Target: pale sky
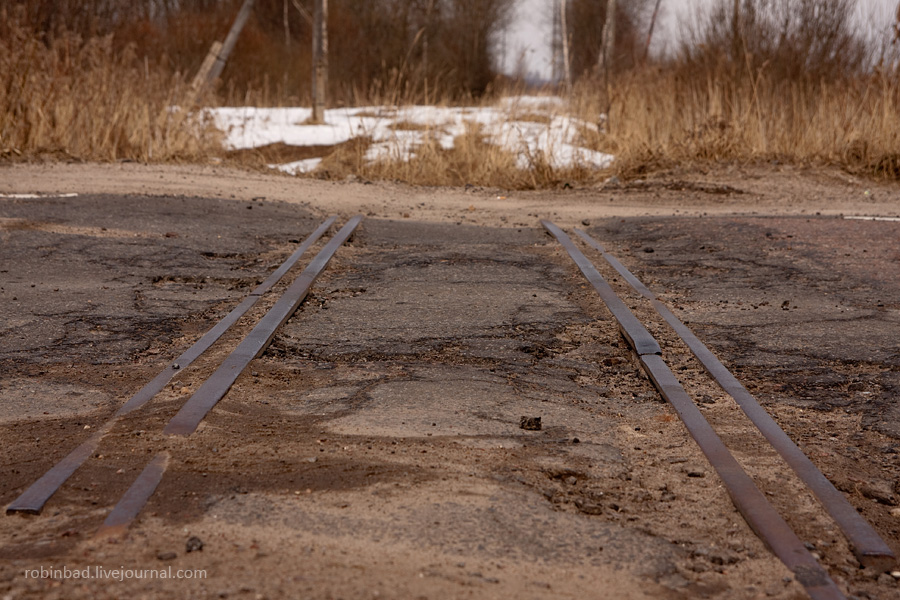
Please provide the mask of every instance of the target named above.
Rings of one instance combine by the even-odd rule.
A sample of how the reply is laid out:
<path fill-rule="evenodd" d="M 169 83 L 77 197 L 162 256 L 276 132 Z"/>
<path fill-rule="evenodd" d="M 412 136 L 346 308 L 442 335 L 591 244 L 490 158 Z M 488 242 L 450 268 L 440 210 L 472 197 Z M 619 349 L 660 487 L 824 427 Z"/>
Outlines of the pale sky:
<path fill-rule="evenodd" d="M 520 56 L 524 57 L 529 74 L 545 80 L 550 79 L 552 72 L 552 62 L 551 45 L 553 0 L 519 0 L 515 19 L 504 39 L 503 71 L 513 73 Z M 662 0 L 661 8 L 654 35 L 652 48 L 659 52 L 675 39 L 680 29 L 680 23 L 696 13 L 697 8 L 707 6 L 717 0 Z M 894 19 L 898 0 L 858 0 L 857 19 L 871 37 L 890 35 L 889 28 Z"/>

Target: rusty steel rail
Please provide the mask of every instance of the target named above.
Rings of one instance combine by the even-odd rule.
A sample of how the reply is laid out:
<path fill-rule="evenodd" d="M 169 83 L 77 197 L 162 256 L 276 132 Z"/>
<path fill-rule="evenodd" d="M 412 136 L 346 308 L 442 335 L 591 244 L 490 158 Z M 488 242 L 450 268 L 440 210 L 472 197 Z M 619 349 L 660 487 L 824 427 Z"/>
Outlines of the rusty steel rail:
<path fill-rule="evenodd" d="M 228 391 L 241 373 L 253 359 L 262 354 L 271 342 L 277 329 L 287 321 L 305 298 L 311 286 L 325 268 L 341 245 L 348 239 L 362 219 L 362 214 L 351 219 L 326 245 L 297 278 L 283 295 L 247 336 L 193 395 L 163 429 L 163 434 L 187 436 L 194 432 L 204 417 Z"/>
<path fill-rule="evenodd" d="M 813 600 L 846 600 L 845 596 L 736 460 L 702 414 L 661 357 L 659 352 L 642 352 L 632 345 L 642 366 L 659 392 L 672 406 L 725 485 L 733 502 L 748 524 L 770 549 L 791 571 Z M 615 296 L 617 308 L 613 314 L 621 328 L 632 327 L 635 321 L 641 327 L 629 333 L 639 335 L 646 329 L 614 293 L 608 284 L 590 262 L 563 231 L 551 222 L 542 219 L 541 224 L 555 237 L 586 276 L 591 273 L 590 281 L 598 291 L 602 288 L 607 296 L 610 291 Z M 618 319 L 624 310 L 628 317 L 624 322 Z M 630 344 L 633 337 L 625 335 Z"/>
<path fill-rule="evenodd" d="M 349 220 L 322 249 L 254 328 L 182 407 L 163 430 L 163 434 L 187 436 L 194 432 L 204 417 L 226 394 L 240 374 L 252 360 L 263 353 L 273 338 L 277 329 L 287 321 L 307 296 L 309 289 L 328 264 L 336 252 L 352 234 L 362 219 L 362 215 L 357 215 Z M 100 538 L 118 537 L 124 534 L 153 494 L 161 480 L 168 462 L 168 454 L 162 453 L 149 463 L 114 508 L 95 536 Z"/>
<path fill-rule="evenodd" d="M 126 533 L 128 528 L 143 508 L 160 483 L 168 465 L 169 453 L 163 452 L 158 454 L 143 470 L 110 513 L 95 535 L 95 539 L 106 539 L 120 537 Z"/>
<path fill-rule="evenodd" d="M 863 566 L 875 568 L 881 571 L 890 569 L 896 563 L 896 558 L 888 545 L 813 463 L 799 448 L 749 392 L 694 333 L 633 274 L 595 239 L 582 230 L 575 229 L 576 233 L 590 246 L 602 254 L 607 261 L 636 291 L 649 300 L 657 311 L 682 339 L 709 374 L 725 392 L 729 394 L 763 435 L 814 494 L 848 539 L 858 560 Z"/>
<path fill-rule="evenodd" d="M 173 377 L 206 351 L 270 289 L 294 266 L 301 257 L 333 224 L 338 217 L 330 216 L 298 246 L 294 252 L 238 305 L 182 354 L 168 364 L 160 373 L 137 392 L 96 432 L 62 459 L 6 508 L 6 514 L 20 513 L 39 514 L 46 503 L 75 471 L 92 455 L 118 418 L 143 406 L 164 388 Z"/>
<path fill-rule="evenodd" d="M 541 224 L 564 245 L 572 258 L 583 274 L 596 290 L 617 321 L 621 332 L 629 344 L 639 355 L 646 354 L 661 354 L 661 350 L 657 342 L 646 328 L 631 312 L 592 264 L 572 243 L 566 234 L 551 222 L 542 219 Z"/>

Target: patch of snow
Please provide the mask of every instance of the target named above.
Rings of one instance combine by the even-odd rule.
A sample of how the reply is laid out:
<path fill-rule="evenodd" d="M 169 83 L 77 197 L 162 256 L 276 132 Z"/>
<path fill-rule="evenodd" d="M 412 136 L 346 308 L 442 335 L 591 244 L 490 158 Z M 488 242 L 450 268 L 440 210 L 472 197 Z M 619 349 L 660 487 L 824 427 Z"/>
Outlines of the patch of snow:
<path fill-rule="evenodd" d="M 501 106 L 509 108 L 555 108 L 559 109 L 563 107 L 564 103 L 563 99 L 557 96 L 512 96 L 503 98 L 500 102 Z"/>
<path fill-rule="evenodd" d="M 290 174 L 295 175 L 312 172 L 322 162 L 322 158 L 309 158 L 285 164 L 277 164 L 269 165 L 269 167 Z"/>
<path fill-rule="evenodd" d="M 307 123 L 312 111 L 305 108 L 218 108 L 209 110 L 217 127 L 226 133 L 225 146 L 232 150 L 258 147 L 280 142 L 296 146 L 331 146 L 358 137 L 368 137 L 372 140 L 364 159 L 370 163 L 384 160 L 407 161 L 415 157 L 418 148 L 431 139 L 445 150 L 453 149 L 456 138 L 473 129 L 488 142 L 516 154 L 519 169 L 531 169 L 542 163 L 557 169 L 572 167 L 604 168 L 610 165 L 614 157 L 581 146 L 581 131 L 597 131 L 595 124 L 560 114 L 565 105 L 561 98 L 538 96 L 505 97 L 496 107 L 449 107 L 427 106 L 344 108 L 326 110 L 324 124 L 312 125 Z M 305 173 L 317 168 L 319 159 L 309 159 L 272 167 L 291 173 Z M 527 108 L 528 115 L 520 115 Z"/>
<path fill-rule="evenodd" d="M 17 199 L 30 199 L 53 198 L 67 198 L 78 197 L 77 193 L 42 194 L 22 193 L 14 193 L 8 194 L 0 193 L 0 198 Z"/>

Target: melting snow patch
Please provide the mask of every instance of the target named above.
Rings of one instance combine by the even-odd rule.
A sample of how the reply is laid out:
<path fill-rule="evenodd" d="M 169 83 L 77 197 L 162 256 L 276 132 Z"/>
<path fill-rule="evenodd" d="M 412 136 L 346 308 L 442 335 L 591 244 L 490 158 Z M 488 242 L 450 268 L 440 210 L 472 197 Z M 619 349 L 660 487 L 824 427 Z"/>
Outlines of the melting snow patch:
<path fill-rule="evenodd" d="M 19 199 L 30 199 L 53 198 L 68 198 L 77 197 L 78 193 L 57 193 L 59 194 L 47 193 L 36 194 L 30 193 L 16 193 L 8 194 L 0 193 L 0 198 Z"/>
<path fill-rule="evenodd" d="M 323 158 L 311 158 L 284 164 L 272 164 L 268 167 L 275 169 L 294 175 L 308 173 L 314 170 L 321 162 Z"/>
<path fill-rule="evenodd" d="M 598 131 L 595 124 L 560 114 L 564 107 L 562 99 L 555 97 L 519 96 L 505 98 L 495 107 L 447 107 L 427 106 L 346 108 L 326 110 L 324 124 L 309 125 L 311 110 L 303 108 L 218 108 L 209 110 L 218 128 L 226 132 L 226 147 L 230 149 L 254 148 L 280 142 L 295 146 L 335 145 L 363 135 L 373 140 L 364 157 L 368 161 L 395 160 L 404 161 L 412 159 L 421 145 L 432 139 L 444 150 L 453 149 L 456 138 L 474 129 L 488 142 L 516 154 L 518 167 L 526 170 L 544 162 L 557 169 L 573 167 L 606 168 L 615 157 L 583 147 L 582 131 Z M 308 159 L 272 167 L 291 173 L 306 173 L 316 168 L 321 159 Z"/>

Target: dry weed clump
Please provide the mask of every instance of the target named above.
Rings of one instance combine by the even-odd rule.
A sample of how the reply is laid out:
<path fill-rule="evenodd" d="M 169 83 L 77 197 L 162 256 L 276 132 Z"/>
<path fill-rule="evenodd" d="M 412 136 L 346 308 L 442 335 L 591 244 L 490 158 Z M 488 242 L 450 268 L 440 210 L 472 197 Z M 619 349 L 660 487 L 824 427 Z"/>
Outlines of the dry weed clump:
<path fill-rule="evenodd" d="M 900 74 L 893 68 L 874 67 L 875 49 L 866 47 L 849 27 L 851 4 L 845 0 L 807 0 L 798 6 L 786 0 L 746 0 L 739 5 L 721 1 L 672 61 L 616 74 L 607 96 L 583 84 L 574 101 L 575 110 L 585 118 L 597 117 L 608 104 L 610 114 L 593 146 L 617 156 L 614 168 L 627 177 L 678 164 L 702 162 L 779 160 L 783 162 L 833 164 L 873 176 L 900 178 Z"/>
<path fill-rule="evenodd" d="M 617 155 L 615 169 L 626 175 L 637 175 L 647 171 L 678 164 L 702 162 L 779 160 L 783 162 L 836 164 L 858 172 L 890 178 L 900 178 L 897 158 L 900 153 L 900 83 L 897 76 L 880 73 L 827 82 L 779 81 L 762 73 L 755 79 L 736 82 L 714 76 L 694 77 L 673 71 L 653 70 L 621 77 L 614 93 L 608 131 L 596 140 L 598 149 Z"/>
<path fill-rule="evenodd" d="M 540 152 L 529 152 L 524 148 L 517 152 L 488 141 L 481 125 L 475 122 L 467 122 L 465 134 L 455 136 L 452 148 L 443 147 L 436 136 L 426 138 L 425 142 L 415 148 L 411 156 L 381 160 L 373 163 L 359 162 L 359 173 L 366 178 L 396 180 L 420 185 L 439 186 L 458 186 L 469 185 L 521 190 L 553 187 L 576 182 L 595 182 L 598 176 L 596 171 L 586 167 L 554 168 L 547 157 Z M 524 153 L 528 168 L 522 168 L 519 152 Z"/>
<path fill-rule="evenodd" d="M 426 136 L 424 142 L 410 149 L 409 155 L 387 157 L 371 162 L 365 154 L 373 142 L 370 138 L 357 138 L 358 142 L 354 144 L 346 144 L 335 153 L 324 160 L 317 174 L 324 177 L 341 178 L 353 175 L 375 180 L 395 180 L 418 185 L 449 186 L 470 184 L 512 188 L 530 187 L 522 171 L 516 168 L 516 157 L 500 148 L 485 141 L 476 124 L 470 124 L 465 134 L 455 137 L 454 147 L 448 149 L 441 146 L 437 135 Z"/>
<path fill-rule="evenodd" d="M 488 141 L 479 123 L 469 122 L 464 133 L 455 137 L 452 148 L 445 147 L 440 141 L 442 132 L 437 128 L 421 142 L 402 150 L 396 150 L 399 154 L 372 160 L 368 153 L 375 143 L 370 137 L 359 137 L 337 146 L 323 160 L 320 166 L 307 176 L 331 179 L 341 179 L 357 177 L 373 180 L 400 181 L 415 185 L 438 186 L 457 186 L 470 185 L 509 189 L 530 189 L 551 187 L 579 181 L 596 181 L 597 172 L 585 167 L 553 168 L 543 155 L 528 156 L 530 168 L 523 168 L 516 153 Z M 399 134 L 408 131 L 400 127 Z"/>
<path fill-rule="evenodd" d="M 46 155 L 103 161 L 127 159 L 142 161 L 198 160 L 219 149 L 219 134 L 200 118 L 176 108 L 186 89 L 180 77 L 160 74 L 139 63 L 131 51 L 114 51 L 111 35 L 84 40 L 74 34 L 60 32 L 47 41 L 6 20 L 0 40 L 0 156 L 13 159 Z"/>

